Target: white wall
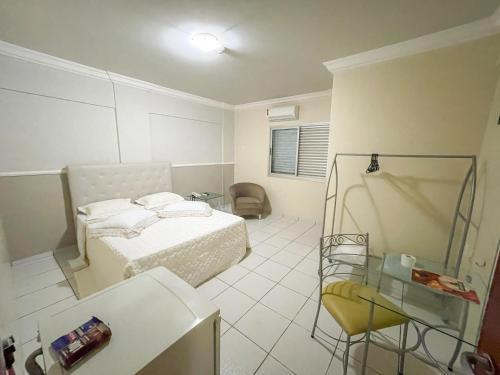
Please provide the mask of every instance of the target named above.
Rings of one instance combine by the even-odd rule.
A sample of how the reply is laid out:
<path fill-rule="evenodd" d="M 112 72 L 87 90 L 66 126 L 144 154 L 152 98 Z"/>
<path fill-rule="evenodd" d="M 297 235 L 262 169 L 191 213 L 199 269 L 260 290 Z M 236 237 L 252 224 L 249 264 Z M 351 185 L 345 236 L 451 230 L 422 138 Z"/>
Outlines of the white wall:
<path fill-rule="evenodd" d="M 148 161 L 163 158 L 171 159 L 175 163 L 219 163 L 233 160 L 223 159 L 223 149 L 232 148 L 232 123 L 223 124 L 227 117 L 224 109 L 193 102 L 119 83 L 114 84 L 108 79 L 87 76 L 28 62 L 12 57 L 0 55 L 0 112 L 2 116 L 2 125 L 0 129 L 0 173 L 7 172 L 60 169 L 71 163 L 101 163 L 118 162 L 120 158 L 124 162 Z M 162 147 L 168 149 L 166 153 L 157 152 Z M 117 120 L 115 122 L 115 97 Z M 155 142 L 152 148 L 152 138 Z"/>
<path fill-rule="evenodd" d="M 151 91 L 116 83 L 115 87 L 121 156 L 123 162 L 134 162 L 156 160 L 161 157 L 173 160 L 173 164 L 210 163 L 232 162 L 231 153 L 226 158 L 222 156 L 222 148 L 233 148 L 232 125 L 231 117 L 227 115 L 228 111 L 220 108 L 192 102 Z M 177 145 L 180 149 L 173 153 L 166 149 L 166 154 L 158 153 L 154 156 L 153 151 L 157 152 L 161 146 L 170 147 L 177 138 L 176 126 L 184 127 L 189 133 L 188 128 L 198 128 L 201 133 L 206 133 L 204 128 L 210 131 L 216 128 L 218 138 L 212 134 L 209 140 L 216 149 L 216 158 L 211 154 L 200 154 L 197 150 L 204 147 L 205 138 L 199 138 L 196 131 L 191 133 L 192 138 L 188 149 L 185 143 Z M 183 153 L 183 147 L 189 152 Z"/>
<path fill-rule="evenodd" d="M 170 160 L 174 163 L 173 177 L 175 186 L 179 193 L 187 193 L 196 189 L 224 191 L 232 182 L 234 149 L 233 141 L 234 113 L 232 108 L 220 103 L 88 67 L 83 66 L 20 48 L 8 46 L 0 42 L 0 165 L 0 219 L 11 258 L 17 259 L 74 243 L 73 219 L 69 216 L 69 194 L 65 177 L 59 173 L 67 164 L 89 164 Z M 31 202 L 38 202 L 34 209 Z"/>

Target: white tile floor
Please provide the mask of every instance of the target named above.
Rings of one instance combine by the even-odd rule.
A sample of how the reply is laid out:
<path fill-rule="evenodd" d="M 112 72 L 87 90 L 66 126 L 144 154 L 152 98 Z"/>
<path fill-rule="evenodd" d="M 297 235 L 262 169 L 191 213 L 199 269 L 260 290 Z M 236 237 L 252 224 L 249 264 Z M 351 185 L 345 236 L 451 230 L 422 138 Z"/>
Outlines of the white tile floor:
<path fill-rule="evenodd" d="M 64 275 L 50 251 L 35 256 L 14 262 L 12 267 L 17 299 L 17 321 L 19 336 L 16 344 L 22 348 L 16 354 L 16 373 L 22 374 L 24 370 L 24 358 L 40 346 L 37 340 L 37 321 L 44 315 L 68 307 L 77 302 L 76 298 Z"/>
<path fill-rule="evenodd" d="M 325 375 L 342 374 L 342 344 L 333 355 L 334 341 L 324 333 L 337 337 L 341 331 L 329 314 L 323 308 L 320 315 L 317 340 L 311 338 L 310 333 L 318 299 L 317 248 L 321 227 L 311 222 L 287 217 L 271 216 L 261 220 L 247 220 L 250 240 L 253 249 L 244 260 L 200 286 L 197 289 L 221 309 L 221 374 L 241 375 L 245 374 L 274 375 L 284 374 Z M 42 315 L 74 304 L 77 300 L 50 252 L 14 263 L 13 269 L 16 286 L 20 342 L 24 353 L 29 354 L 39 346 L 37 342 L 36 322 Z M 370 351 L 368 374 L 383 374 L 396 373 L 397 360 L 394 354 L 372 347 Z M 405 375 L 438 374 L 438 371 L 408 356 Z M 363 346 L 354 346 L 351 350 L 349 374 L 359 374 Z M 444 347 L 448 354 L 451 343 L 438 337 L 433 344 L 437 350 Z M 16 372 L 23 373 L 19 365 Z M 22 359 L 18 357 L 18 364 L 22 364 Z"/>

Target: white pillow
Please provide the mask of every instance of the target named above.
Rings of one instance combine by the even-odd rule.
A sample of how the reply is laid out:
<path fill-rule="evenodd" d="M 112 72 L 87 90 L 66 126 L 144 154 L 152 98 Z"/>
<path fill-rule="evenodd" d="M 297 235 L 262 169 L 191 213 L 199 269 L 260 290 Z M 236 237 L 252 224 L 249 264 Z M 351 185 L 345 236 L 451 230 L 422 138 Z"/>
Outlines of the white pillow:
<path fill-rule="evenodd" d="M 87 215 L 87 222 L 93 222 L 105 219 L 113 215 L 126 211 L 131 210 L 138 209 L 138 206 L 131 203 L 130 198 L 124 199 L 114 199 L 96 202 L 84 206 L 78 207 L 78 211 Z"/>
<path fill-rule="evenodd" d="M 87 238 L 96 238 L 109 236 L 118 237 L 130 238 L 138 236 L 143 230 L 158 221 L 159 219 L 155 212 L 142 209 L 128 211 L 111 217 L 110 217 L 103 221 L 92 223 L 87 225 Z"/>
<path fill-rule="evenodd" d="M 207 217 L 212 215 L 212 209 L 207 203 L 198 201 L 185 201 L 171 204 L 162 209 L 158 211 L 158 215 L 162 218 L 187 217 Z"/>
<path fill-rule="evenodd" d="M 157 209 L 158 207 L 162 207 L 174 203 L 184 201 L 183 197 L 177 194 L 169 192 L 159 192 L 161 193 L 156 193 L 144 196 L 136 200 L 135 202 L 143 206 L 147 209 Z"/>

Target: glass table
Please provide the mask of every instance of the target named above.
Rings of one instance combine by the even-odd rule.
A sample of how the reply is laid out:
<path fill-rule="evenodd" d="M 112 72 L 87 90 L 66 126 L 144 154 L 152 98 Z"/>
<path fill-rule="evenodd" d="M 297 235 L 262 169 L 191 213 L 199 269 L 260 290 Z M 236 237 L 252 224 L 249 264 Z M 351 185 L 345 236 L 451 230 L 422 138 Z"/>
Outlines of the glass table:
<path fill-rule="evenodd" d="M 223 206 L 223 202 L 220 201 L 223 200 L 224 195 L 219 193 L 209 192 L 203 192 L 198 196 L 191 194 L 185 197 L 186 200 L 195 201 L 202 201 L 207 203 L 214 208 L 220 208 Z"/>
<path fill-rule="evenodd" d="M 477 329 L 467 329 L 468 319 L 472 316 L 476 319 L 480 319 L 483 305 L 456 295 L 424 285 L 412 279 L 412 268 L 401 266 L 401 254 L 385 254 L 383 258 L 369 256 L 368 263 L 368 285 L 376 289 L 389 300 L 403 309 L 417 332 L 417 344 L 407 350 L 415 351 L 421 347 L 427 358 L 419 358 L 425 362 L 445 372 L 429 350 L 426 340 L 427 334 L 432 331 L 441 333 L 457 341 L 451 357 L 448 362 L 448 370 L 452 369 L 464 343 L 473 347 L 477 346 Z M 445 269 L 443 264 L 418 258 L 413 268 L 417 268 L 443 275 L 453 274 L 453 270 Z M 487 289 L 475 289 L 480 302 L 485 302 L 487 294 Z M 384 304 L 377 304 L 374 300 L 365 299 L 376 308 L 388 309 L 400 314 Z"/>

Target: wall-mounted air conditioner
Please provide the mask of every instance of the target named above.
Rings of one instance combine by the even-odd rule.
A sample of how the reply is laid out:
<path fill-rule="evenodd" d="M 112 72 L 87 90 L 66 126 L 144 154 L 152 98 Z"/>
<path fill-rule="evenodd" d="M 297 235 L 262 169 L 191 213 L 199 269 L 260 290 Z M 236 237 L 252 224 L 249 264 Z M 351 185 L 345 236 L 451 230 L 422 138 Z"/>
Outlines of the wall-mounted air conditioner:
<path fill-rule="evenodd" d="M 267 109 L 267 117 L 270 122 L 282 121 L 293 120 L 297 120 L 299 116 L 298 117 L 299 110 L 299 106 L 295 105 L 288 106 L 284 106 L 271 108 Z"/>

